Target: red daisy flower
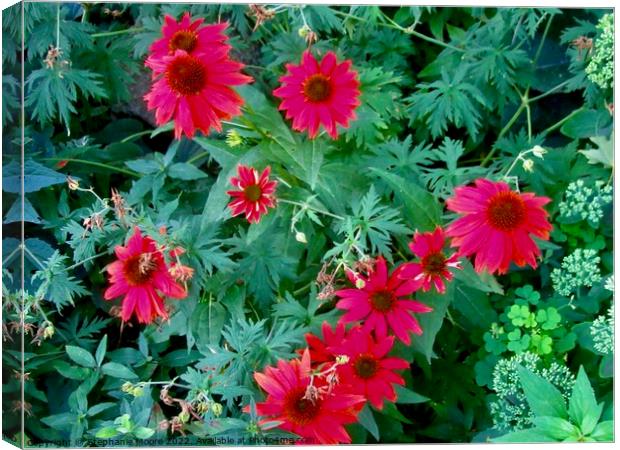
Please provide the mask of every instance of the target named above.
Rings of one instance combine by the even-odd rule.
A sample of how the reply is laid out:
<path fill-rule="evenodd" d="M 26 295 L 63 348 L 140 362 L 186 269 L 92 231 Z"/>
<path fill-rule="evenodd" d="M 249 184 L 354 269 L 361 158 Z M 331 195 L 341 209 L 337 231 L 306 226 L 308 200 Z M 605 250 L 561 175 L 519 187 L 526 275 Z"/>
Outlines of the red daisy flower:
<path fill-rule="evenodd" d="M 232 177 L 229 182 L 239 190 L 226 191 L 228 195 L 234 198 L 228 205 L 231 210 L 232 217 L 245 213 L 246 219 L 251 223 L 258 223 L 262 215 L 266 214 L 269 208 L 275 207 L 275 189 L 278 181 L 273 180 L 269 180 L 270 170 L 269 166 L 265 168 L 260 176 L 256 169 L 242 165 L 238 165 L 238 177 Z"/>
<path fill-rule="evenodd" d="M 382 409 L 385 398 L 392 403 L 398 398 L 393 385 L 405 385 L 404 379 L 393 370 L 408 369 L 410 365 L 406 360 L 387 356 L 394 343 L 394 336 L 386 337 L 375 340 L 372 335 L 358 327 L 350 330 L 345 340 L 331 349 L 338 355 L 345 355 L 349 357 L 349 363 L 339 366 L 339 374 L 341 382 L 346 385 L 351 393 L 363 395 L 376 409 Z"/>
<path fill-rule="evenodd" d="M 181 20 L 177 22 L 172 16 L 166 15 L 164 19 L 165 22 L 162 28 L 162 33 L 163 37 L 153 42 L 150 47 L 150 58 L 161 58 L 166 55 L 173 54 L 177 50 L 183 50 L 189 54 L 196 53 L 203 53 L 223 47 L 231 48 L 226 43 L 228 39 L 223 32 L 228 27 L 228 23 L 221 23 L 202 26 L 204 19 L 198 18 L 192 22 L 191 17 L 189 12 L 185 12 Z"/>
<path fill-rule="evenodd" d="M 110 285 L 104 293 L 104 298 L 108 301 L 123 295 L 121 319 L 127 322 L 135 312 L 140 323 L 150 323 L 158 316 L 164 319 L 168 318 L 161 295 L 178 299 L 185 298 L 187 294 L 186 290 L 174 280 L 170 274 L 162 253 L 157 249 L 156 242 L 148 236 L 142 237 L 140 230 L 137 226 L 133 235 L 128 241 L 126 247 L 116 245 L 115 252 L 118 260 L 108 265 L 106 269 L 109 275 Z"/>
<path fill-rule="evenodd" d="M 336 304 L 336 308 L 348 311 L 339 319 L 343 323 L 354 322 L 364 320 L 363 329 L 367 332 L 374 330 L 379 339 L 386 337 L 388 326 L 401 341 L 408 345 L 410 341 L 409 332 L 420 335 L 422 330 L 417 320 L 411 313 L 424 313 L 432 311 L 431 308 L 417 301 L 407 300 L 403 298 L 415 291 L 415 284 L 410 280 L 402 280 L 399 275 L 402 266 L 398 268 L 389 276 L 385 260 L 380 256 L 376 261 L 375 269 L 369 273 L 367 278 L 347 272 L 348 279 L 354 284 L 360 279 L 363 283 L 363 287 L 359 289 L 341 289 L 334 293 L 342 299 Z"/>
<path fill-rule="evenodd" d="M 403 359 L 386 357 L 393 345 L 395 339 L 391 336 L 375 341 L 371 334 L 363 330 L 358 325 L 345 334 L 344 325 L 339 323 L 335 331 L 325 321 L 322 328 L 323 340 L 312 334 L 307 334 L 306 339 L 313 362 L 335 362 L 337 357 L 348 356 L 348 362 L 337 366 L 339 382 L 342 388 L 353 394 L 363 395 L 374 406 L 378 409 L 382 409 L 384 400 L 395 401 L 397 397 L 393 384 L 405 385 L 402 377 L 392 371 L 409 368 L 409 363 Z"/>
<path fill-rule="evenodd" d="M 432 283 L 437 291 L 441 293 L 445 293 L 445 285 L 444 281 L 452 281 L 453 275 L 447 268 L 461 268 L 458 259 L 458 254 L 455 253 L 448 257 L 444 254 L 443 249 L 445 242 L 445 234 L 442 228 L 437 226 L 434 232 L 415 233 L 412 241 L 409 245 L 411 252 L 420 258 L 420 262 L 408 263 L 402 266 L 399 276 L 404 279 L 412 279 L 415 283 L 416 290 L 421 287 L 423 291 L 428 291 Z"/>
<path fill-rule="evenodd" d="M 305 51 L 300 65 L 286 64 L 288 73 L 280 78 L 282 85 L 273 92 L 274 96 L 283 99 L 278 109 L 286 111 L 286 119 L 293 119 L 292 128 L 299 131 L 308 130 L 310 138 L 314 138 L 318 134 L 319 125 L 323 126 L 330 136 L 334 139 L 338 138 L 337 124 L 347 128 L 349 121 L 356 118 L 355 110 L 360 104 L 359 98 L 360 94 L 356 71 L 351 70 L 351 59 L 338 64 L 334 52 L 328 52 L 319 64 L 310 51 Z"/>
<path fill-rule="evenodd" d="M 343 425 L 356 422 L 357 416 L 363 405 L 365 399 L 361 396 L 343 392 L 338 385 L 329 393 L 317 397 L 308 395 L 309 388 L 316 387 L 321 378 L 311 378 L 311 365 L 309 352 L 305 351 L 301 359 L 289 361 L 279 360 L 277 367 L 267 367 L 263 373 L 255 372 L 254 377 L 259 386 L 267 393 L 266 401 L 256 404 L 257 414 L 267 418 L 263 422 L 278 422 L 278 428 L 294 433 L 303 438 L 322 444 L 350 443 L 351 439 Z"/>
<path fill-rule="evenodd" d="M 222 34 L 224 40 L 217 38 L 207 44 L 196 45 L 191 54 L 179 47 L 172 52 L 162 53 L 158 45 L 155 53 L 146 60 L 145 64 L 153 70 L 154 81 L 150 91 L 144 96 L 149 110 L 156 110 L 155 115 L 157 125 L 163 125 L 173 118 L 175 126 L 175 136 L 178 140 L 184 132 L 190 139 L 197 129 L 207 135 L 212 127 L 218 131 L 222 130 L 221 121 L 240 114 L 243 100 L 230 86 L 251 83 L 252 78 L 240 73 L 244 65 L 229 58 L 230 46 L 225 44 L 225 38 Z"/>
<path fill-rule="evenodd" d="M 536 258 L 542 253 L 530 235 L 547 241 L 552 227 L 548 220 L 548 213 L 542 208 L 551 200 L 546 197 L 539 197 L 532 193 L 520 193 L 512 191 L 505 182 L 495 182 L 485 179 L 477 179 L 474 186 L 463 186 L 456 188 L 454 197 L 447 200 L 447 208 L 463 215 L 447 227 L 447 235 L 452 237 L 451 247 L 457 247 L 460 254 L 466 256 L 475 254 L 475 268 L 478 273 L 485 270 L 491 273 L 497 272 L 502 274 L 507 272 L 511 262 L 515 262 L 519 266 L 529 265 L 535 269 L 537 265 Z"/>

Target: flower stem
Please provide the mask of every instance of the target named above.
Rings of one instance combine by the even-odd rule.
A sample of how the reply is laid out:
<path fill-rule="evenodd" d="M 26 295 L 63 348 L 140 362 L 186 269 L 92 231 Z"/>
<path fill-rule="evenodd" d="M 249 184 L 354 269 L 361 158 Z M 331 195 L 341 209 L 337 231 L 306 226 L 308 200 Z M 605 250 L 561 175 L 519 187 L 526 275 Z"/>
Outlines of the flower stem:
<path fill-rule="evenodd" d="M 91 34 L 91 38 L 97 38 L 115 36 L 128 33 L 137 33 L 145 30 L 144 29 L 143 27 L 137 27 L 135 28 L 129 28 L 121 30 L 114 31 L 108 32 L 103 32 Z"/>
<path fill-rule="evenodd" d="M 284 203 L 289 204 L 300 207 L 305 209 L 309 209 L 315 212 L 328 216 L 335 218 L 339 220 L 343 220 L 345 219 L 341 216 L 337 215 L 327 211 L 321 210 L 317 208 L 313 207 L 306 203 L 303 203 L 289 200 L 285 199 L 279 198 L 278 201 Z"/>
<path fill-rule="evenodd" d="M 80 159 L 66 158 L 59 158 L 43 158 L 43 160 L 48 161 L 53 161 L 55 162 L 64 161 L 77 163 L 84 164 L 107 169 L 111 171 L 115 171 L 138 178 L 140 177 L 140 174 L 132 170 L 122 168 L 94 161 L 84 160 Z"/>

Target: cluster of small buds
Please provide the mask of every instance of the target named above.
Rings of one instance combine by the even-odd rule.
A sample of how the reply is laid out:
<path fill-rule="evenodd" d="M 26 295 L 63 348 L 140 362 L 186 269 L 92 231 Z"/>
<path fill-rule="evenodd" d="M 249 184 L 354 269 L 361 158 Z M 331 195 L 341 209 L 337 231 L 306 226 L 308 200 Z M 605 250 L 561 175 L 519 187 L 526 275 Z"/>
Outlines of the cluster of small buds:
<path fill-rule="evenodd" d="M 310 378 L 310 382 L 306 389 L 305 395 L 301 398 L 308 400 L 314 404 L 317 400 L 321 399 L 325 396 L 330 396 L 334 388 L 339 382 L 338 371 L 338 367 L 349 362 L 349 357 L 346 355 L 338 355 L 333 363 L 332 363 L 325 369 L 312 374 Z M 314 379 L 323 379 L 326 384 L 319 387 L 315 386 L 314 383 Z"/>
<path fill-rule="evenodd" d="M 108 8 L 103 8 L 103 11 L 104 15 L 109 15 L 113 17 L 113 18 L 117 18 L 121 16 L 123 13 L 123 11 L 114 9 L 112 10 Z"/>
<path fill-rule="evenodd" d="M 605 315 L 598 316 L 593 322 L 590 328 L 590 333 L 594 343 L 595 350 L 605 355 L 614 353 L 614 328 L 615 324 L 614 315 L 614 309 L 612 304 Z"/>
<path fill-rule="evenodd" d="M 180 282 L 185 283 L 192 278 L 194 273 L 194 269 L 188 266 L 180 264 L 172 264 L 168 270 L 171 276 L 176 280 Z"/>
<path fill-rule="evenodd" d="M 121 391 L 129 394 L 135 397 L 140 397 L 145 394 L 144 393 L 144 389 L 145 383 L 141 382 L 136 384 L 134 384 L 130 382 L 125 382 L 121 387 Z"/>
<path fill-rule="evenodd" d="M 61 59 L 62 53 L 59 47 L 56 47 L 50 44 L 48 51 L 44 60 L 43 61 L 47 69 L 54 69 L 57 64 L 66 65 L 69 63 Z M 62 74 L 58 75 L 62 78 Z"/>
<path fill-rule="evenodd" d="M 298 31 L 299 36 L 301 37 L 305 40 L 307 45 L 309 46 L 318 41 L 318 35 L 306 24 L 304 24 Z"/>
<path fill-rule="evenodd" d="M 95 213 L 90 216 L 85 218 L 83 221 L 83 225 L 85 230 L 83 237 L 85 237 L 89 230 L 100 229 L 98 230 L 103 230 L 104 223 L 104 219 L 102 214 L 98 213 Z"/>
<path fill-rule="evenodd" d="M 609 291 L 613 292 L 615 291 L 614 282 L 614 275 L 613 274 L 609 276 L 608 276 L 605 282 L 605 289 L 609 290 Z"/>
<path fill-rule="evenodd" d="M 565 198 L 559 205 L 559 209 L 561 217 L 568 218 L 578 217 L 582 220 L 586 220 L 596 228 L 604 214 L 603 210 L 604 206 L 611 203 L 613 199 L 613 189 L 610 185 L 606 185 L 600 181 L 596 182 L 594 185 L 588 186 L 582 178 L 577 181 L 570 183 L 565 193 Z"/>
<path fill-rule="evenodd" d="M 604 14 L 597 25 L 597 29 L 600 30 L 600 35 L 596 38 L 594 52 L 590 61 L 585 71 L 589 79 L 600 87 L 604 89 L 613 87 L 614 73 L 614 14 Z"/>
<path fill-rule="evenodd" d="M 575 39 L 571 41 L 571 45 L 578 50 L 578 60 L 580 60 L 585 56 L 585 59 L 589 56 L 592 51 L 593 47 L 593 39 L 582 35 Z M 584 56 L 583 54 L 585 49 L 585 54 Z"/>
<path fill-rule="evenodd" d="M 119 220 L 123 220 L 127 213 L 127 209 L 125 201 L 119 193 L 117 189 L 113 188 L 111 190 L 111 200 L 114 207 L 115 213 Z"/>
<path fill-rule="evenodd" d="M 551 278 L 554 290 L 559 294 L 566 297 L 570 296 L 575 291 L 582 286 L 589 287 L 602 279 L 599 267 L 600 259 L 595 249 L 576 249 L 573 253 L 565 257 L 562 262 L 561 267 L 553 270 L 551 274 Z"/>
<path fill-rule="evenodd" d="M 35 344 L 38 346 L 40 346 L 44 340 L 49 339 L 54 336 L 55 330 L 54 325 L 47 321 L 37 328 L 37 331 L 34 337 L 31 341 L 31 344 Z"/>
<path fill-rule="evenodd" d="M 259 4 L 250 4 L 249 7 L 251 13 L 255 19 L 255 25 L 252 31 L 256 31 L 265 21 L 272 19 L 275 15 L 275 10 L 268 9 L 263 6 Z"/>

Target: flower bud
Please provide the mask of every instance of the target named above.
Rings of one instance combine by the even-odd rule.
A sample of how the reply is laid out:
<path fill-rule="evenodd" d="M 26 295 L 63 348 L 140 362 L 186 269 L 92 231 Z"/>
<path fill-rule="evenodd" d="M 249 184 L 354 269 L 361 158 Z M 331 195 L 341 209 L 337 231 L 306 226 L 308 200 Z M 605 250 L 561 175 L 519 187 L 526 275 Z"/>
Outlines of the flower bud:
<path fill-rule="evenodd" d="M 79 181 L 70 176 L 67 176 L 67 180 L 68 186 L 70 190 L 77 190 L 79 187 Z"/>
<path fill-rule="evenodd" d="M 50 325 L 46 327 L 43 332 L 43 337 L 44 339 L 48 339 L 52 337 L 53 336 L 55 332 L 55 327 L 54 329 L 53 325 Z"/>
<path fill-rule="evenodd" d="M 534 161 L 530 159 L 525 159 L 523 162 L 522 166 L 525 171 L 529 172 L 533 172 L 534 165 Z"/>
<path fill-rule="evenodd" d="M 365 281 L 359 278 L 357 279 L 356 280 L 355 285 L 357 289 L 363 289 L 365 286 Z"/>
<path fill-rule="evenodd" d="M 346 355 L 338 355 L 336 358 L 336 362 L 338 365 L 342 365 L 348 363 L 349 361 L 349 357 Z"/>
<path fill-rule="evenodd" d="M 182 411 L 178 416 L 180 422 L 182 423 L 186 423 L 189 421 L 190 417 L 190 413 L 187 411 Z"/>
<path fill-rule="evenodd" d="M 536 146 L 532 148 L 532 152 L 534 155 L 535 156 L 542 159 L 543 157 L 547 152 L 548 151 L 538 145 L 536 145 Z"/>
<path fill-rule="evenodd" d="M 130 382 L 125 382 L 122 386 L 121 388 L 122 392 L 130 393 L 133 389 L 133 384 Z"/>
<path fill-rule="evenodd" d="M 213 403 L 211 406 L 212 411 L 214 416 L 218 417 L 222 414 L 223 410 L 223 406 L 219 403 Z"/>
<path fill-rule="evenodd" d="M 307 239 L 305 233 L 297 231 L 295 235 L 295 238 L 298 242 L 306 244 L 307 243 Z"/>
<path fill-rule="evenodd" d="M 305 38 L 306 38 L 311 31 L 312 31 L 310 27 L 306 24 L 297 30 L 300 37 Z"/>
<path fill-rule="evenodd" d="M 226 144 L 230 147 L 232 148 L 240 145 L 244 142 L 242 137 L 238 132 L 237 130 L 232 129 L 227 131 Z"/>

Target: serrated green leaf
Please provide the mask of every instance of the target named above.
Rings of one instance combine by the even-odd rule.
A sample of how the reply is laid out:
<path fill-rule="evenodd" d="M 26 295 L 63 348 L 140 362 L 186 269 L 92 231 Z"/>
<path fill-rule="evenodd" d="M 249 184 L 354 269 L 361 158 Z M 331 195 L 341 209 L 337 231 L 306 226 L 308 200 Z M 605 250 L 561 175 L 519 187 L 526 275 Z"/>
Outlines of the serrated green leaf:
<path fill-rule="evenodd" d="M 96 367 L 96 362 L 94 357 L 86 350 L 82 348 L 68 345 L 65 347 L 68 357 L 76 363 L 82 366 L 92 368 Z"/>
<path fill-rule="evenodd" d="M 568 416 L 564 399 L 562 395 L 555 386 L 545 379 L 525 368 L 520 366 L 518 369 L 519 377 L 522 386 L 528 403 L 532 411 L 537 417 L 548 416 L 566 419 Z"/>

